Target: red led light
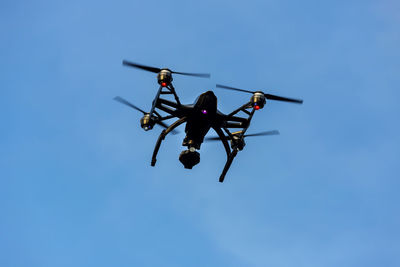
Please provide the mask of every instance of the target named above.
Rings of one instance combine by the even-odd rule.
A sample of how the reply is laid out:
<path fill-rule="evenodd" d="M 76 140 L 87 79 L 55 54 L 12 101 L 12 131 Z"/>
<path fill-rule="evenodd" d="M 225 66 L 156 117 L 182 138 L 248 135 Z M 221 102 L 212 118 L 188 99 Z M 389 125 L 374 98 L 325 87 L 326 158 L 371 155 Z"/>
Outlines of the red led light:
<path fill-rule="evenodd" d="M 256 105 L 254 107 L 255 110 L 259 110 L 260 108 L 260 106 Z"/>
<path fill-rule="evenodd" d="M 166 88 L 167 84 L 166 82 L 162 82 L 161 84 L 164 88 L 165 86 Z"/>

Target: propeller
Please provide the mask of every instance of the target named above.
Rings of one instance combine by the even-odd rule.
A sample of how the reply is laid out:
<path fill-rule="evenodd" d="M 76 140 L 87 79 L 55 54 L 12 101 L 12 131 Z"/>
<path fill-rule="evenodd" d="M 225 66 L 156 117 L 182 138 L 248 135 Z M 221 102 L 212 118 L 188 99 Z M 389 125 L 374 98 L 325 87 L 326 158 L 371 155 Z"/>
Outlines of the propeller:
<path fill-rule="evenodd" d="M 272 100 L 282 101 L 294 103 L 301 104 L 303 103 L 303 100 L 299 99 L 295 99 L 278 96 L 270 94 L 267 94 L 262 92 L 267 99 Z M 219 88 L 238 91 L 255 94 L 257 91 L 253 91 L 241 89 L 223 85 L 217 84 L 216 87 Z"/>
<path fill-rule="evenodd" d="M 115 96 L 117 97 L 114 97 L 114 100 L 121 103 L 126 105 L 144 114 L 144 115 L 147 113 L 138 107 L 129 102 L 125 99 L 119 96 Z"/>
<path fill-rule="evenodd" d="M 242 137 L 260 136 L 274 135 L 278 135 L 280 134 L 278 130 L 273 130 L 271 131 L 265 131 L 257 133 L 251 134 L 246 134 Z M 218 137 L 207 137 L 203 139 L 207 141 L 213 141 L 222 140 Z M 226 136 L 226 140 L 230 140 L 232 139 L 228 136 Z"/>
<path fill-rule="evenodd" d="M 144 115 L 149 114 L 138 107 L 134 105 L 125 99 L 119 96 L 116 96 L 115 98 L 114 96 L 114 100 L 130 107 L 144 114 Z M 169 126 L 164 123 L 165 122 L 155 120 L 155 123 L 163 127 L 164 128 L 168 128 Z M 175 130 L 172 131 L 173 134 L 177 134 L 178 132 Z"/>
<path fill-rule="evenodd" d="M 159 73 L 162 69 L 160 68 L 148 66 L 132 62 L 125 60 L 123 60 L 123 65 L 132 67 L 137 68 L 155 73 Z M 180 72 L 172 71 L 168 69 L 171 73 L 189 76 L 192 76 L 206 78 L 210 78 L 210 74 L 206 73 L 192 73 Z"/>

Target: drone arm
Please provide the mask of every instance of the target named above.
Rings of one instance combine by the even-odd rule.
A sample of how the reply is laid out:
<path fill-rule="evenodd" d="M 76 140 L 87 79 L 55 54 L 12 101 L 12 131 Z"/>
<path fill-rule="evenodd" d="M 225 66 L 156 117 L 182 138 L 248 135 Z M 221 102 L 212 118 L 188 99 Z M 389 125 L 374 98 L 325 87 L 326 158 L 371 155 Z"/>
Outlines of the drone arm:
<path fill-rule="evenodd" d="M 229 128 L 244 128 L 245 126 L 244 127 L 242 123 L 230 122 L 226 122 L 224 126 L 224 127 Z"/>
<path fill-rule="evenodd" d="M 174 97 L 176 102 L 180 107 L 181 105 L 181 103 L 177 94 L 176 93 L 175 89 L 172 84 L 171 84 L 166 87 L 166 89 L 169 91 L 161 91 L 160 94 L 172 94 Z"/>
<path fill-rule="evenodd" d="M 164 99 L 160 98 L 158 102 L 157 103 L 156 107 L 159 108 L 160 105 L 161 107 L 161 104 L 168 106 L 172 108 L 178 108 L 180 105 L 171 101 Z"/>
<path fill-rule="evenodd" d="M 236 116 L 227 116 L 225 120 L 228 122 L 238 122 L 242 124 L 246 124 L 245 125 L 248 123 L 248 119 Z M 251 114 L 249 111 L 249 115 Z"/>
<path fill-rule="evenodd" d="M 168 88 L 172 93 L 173 94 L 176 101 L 179 106 L 181 106 L 181 104 L 179 98 L 176 93 L 175 89 L 172 84 L 172 82 L 169 86 L 169 88 Z"/>
<path fill-rule="evenodd" d="M 158 115 L 155 109 L 158 108 L 168 113 L 173 115 L 171 109 L 166 109 L 169 111 L 164 110 L 158 106 L 162 106 L 159 104 L 162 103 L 171 107 L 177 108 L 181 106 L 181 104 L 178 97 L 172 84 L 165 88 L 169 91 L 163 91 L 163 87 L 161 84 L 153 101 L 152 107 L 149 113 L 151 117 L 154 113 Z M 161 94 L 173 94 L 175 99 L 176 103 L 163 99 L 159 98 Z"/>
<path fill-rule="evenodd" d="M 232 115 L 233 114 L 237 111 L 235 111 L 230 114 L 225 116 L 223 125 L 225 129 L 226 128 L 242 128 L 243 130 L 243 135 L 250 125 L 250 123 L 255 112 L 255 109 L 253 109 L 250 111 L 249 111 L 244 108 L 247 104 L 243 106 L 242 105 L 243 110 L 241 111 L 245 112 L 248 116 L 248 118 L 244 118 Z"/>
<path fill-rule="evenodd" d="M 176 117 L 177 117 L 176 114 L 176 110 L 172 109 L 168 107 L 166 107 L 162 105 L 157 105 L 157 107 L 158 109 L 163 111 L 167 113 L 172 115 L 172 117 L 170 118 Z M 171 117 L 169 116 L 165 116 L 167 117 L 162 117 L 159 119 L 164 120 L 164 118 L 169 118 Z"/>
<path fill-rule="evenodd" d="M 160 134 L 154 149 L 152 157 L 151 166 L 155 166 L 156 162 L 156 159 L 161 143 L 165 138 L 167 134 L 183 123 L 186 122 L 187 118 L 185 117 L 182 118 L 176 121 L 166 129 L 161 132 L 161 134 Z"/>
<path fill-rule="evenodd" d="M 236 114 L 241 111 L 242 111 L 249 115 L 249 111 L 248 111 L 245 109 L 251 107 L 251 102 L 248 102 L 237 109 L 231 112 L 228 116 L 229 117 L 230 117 Z"/>
<path fill-rule="evenodd" d="M 158 99 L 156 106 L 156 108 L 169 114 L 173 116 L 172 117 L 168 116 L 165 117 L 167 118 L 177 117 L 181 117 L 182 116 L 178 116 L 177 112 L 176 112 L 179 107 L 178 104 L 168 100 L 160 98 L 161 99 Z"/>
<path fill-rule="evenodd" d="M 152 107 L 149 113 L 150 115 L 151 116 L 152 116 L 157 103 L 160 96 L 161 92 L 163 88 L 163 86 L 160 86 L 155 98 L 153 101 Z"/>
<path fill-rule="evenodd" d="M 169 116 L 162 117 L 161 116 L 160 121 L 166 120 L 177 117 L 173 115 L 167 115 Z"/>
<path fill-rule="evenodd" d="M 253 108 L 251 112 L 249 112 L 249 116 L 247 120 L 248 120 L 248 125 L 242 130 L 241 135 L 240 137 L 242 138 L 249 127 L 250 125 L 250 123 L 255 112 L 255 108 L 254 110 Z"/>
<path fill-rule="evenodd" d="M 252 107 L 250 102 L 248 102 L 232 112 L 224 117 L 224 122 L 223 126 L 226 128 L 245 128 L 247 129 L 250 123 L 252 117 L 254 113 L 254 108 L 250 111 L 246 110 Z M 249 116 L 248 118 L 244 118 L 236 116 L 234 115 L 236 114 L 241 111 L 248 115 Z"/>

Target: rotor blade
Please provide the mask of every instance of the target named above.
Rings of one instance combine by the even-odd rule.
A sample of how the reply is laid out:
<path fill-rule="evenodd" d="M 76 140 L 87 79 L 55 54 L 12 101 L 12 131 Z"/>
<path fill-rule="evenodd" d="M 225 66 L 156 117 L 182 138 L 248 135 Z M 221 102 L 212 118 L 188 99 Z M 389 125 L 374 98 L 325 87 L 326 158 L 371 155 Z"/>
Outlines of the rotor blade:
<path fill-rule="evenodd" d="M 172 71 L 172 73 L 177 74 L 189 76 L 192 76 L 206 78 L 210 78 L 210 74 L 208 73 L 192 73 L 178 72 Z"/>
<path fill-rule="evenodd" d="M 265 97 L 270 100 L 273 100 L 282 101 L 294 103 L 301 104 L 303 103 L 303 100 L 299 99 L 295 99 L 283 97 L 278 96 L 270 94 L 265 94 L 264 92 Z"/>
<path fill-rule="evenodd" d="M 144 114 L 146 114 L 146 112 L 134 105 L 129 102 L 123 98 L 118 96 L 117 96 L 113 98 L 115 99 L 114 100 L 126 105 L 134 109 L 139 111 Z"/>
<path fill-rule="evenodd" d="M 280 134 L 278 130 L 274 130 L 270 131 L 267 131 L 251 134 L 244 135 L 244 137 L 264 136 L 271 135 L 278 135 Z M 216 141 L 221 140 L 218 136 L 216 137 L 207 137 L 203 139 L 206 141 Z M 226 140 L 230 140 L 232 139 L 228 136 L 226 136 L 225 138 Z"/>
<path fill-rule="evenodd" d="M 234 90 L 244 92 L 251 93 L 255 93 L 255 92 L 247 90 L 236 88 L 228 86 L 217 84 L 216 83 L 216 87 L 219 88 L 231 90 Z"/>
<path fill-rule="evenodd" d="M 127 61 L 128 60 L 123 60 L 123 65 L 132 67 L 141 69 L 152 72 L 157 73 L 158 73 L 162 70 L 160 68 L 152 67 L 144 65 L 131 62 Z"/>
<path fill-rule="evenodd" d="M 204 140 L 207 141 L 216 141 L 221 140 L 218 136 L 216 137 L 205 137 Z M 229 140 L 229 136 L 228 138 L 225 139 Z"/>
<path fill-rule="evenodd" d="M 299 99 L 295 99 L 278 96 L 264 93 L 265 97 L 270 100 L 284 101 L 287 102 L 302 104 L 303 102 L 303 100 Z M 241 89 L 228 86 L 217 84 L 216 87 L 226 89 L 233 90 L 250 93 L 255 93 L 255 91 L 252 91 Z"/>
<path fill-rule="evenodd" d="M 244 135 L 244 137 L 259 136 L 275 135 L 279 135 L 280 134 L 278 130 L 274 130 L 270 131 L 267 131 L 251 134 Z"/>

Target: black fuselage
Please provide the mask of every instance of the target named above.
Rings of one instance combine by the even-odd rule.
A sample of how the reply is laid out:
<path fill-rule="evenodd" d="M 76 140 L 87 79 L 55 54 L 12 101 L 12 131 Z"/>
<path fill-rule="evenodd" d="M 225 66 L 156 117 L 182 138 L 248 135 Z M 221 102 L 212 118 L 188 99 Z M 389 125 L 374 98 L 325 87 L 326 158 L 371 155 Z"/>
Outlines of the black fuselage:
<path fill-rule="evenodd" d="M 207 91 L 198 97 L 193 105 L 187 106 L 188 110 L 187 115 L 187 120 L 185 130 L 186 136 L 183 143 L 184 146 L 193 147 L 199 149 L 202 142 L 205 136 L 211 127 L 215 125 L 217 121 L 217 99 L 215 95 L 212 91 Z"/>
<path fill-rule="evenodd" d="M 180 125 L 186 122 L 185 131 L 186 135 L 183 141 L 182 145 L 188 147 L 188 150 L 182 151 L 179 160 L 184 164 L 185 168 L 191 168 L 200 161 L 200 154 L 195 150 L 198 150 L 203 142 L 205 136 L 212 127 L 221 139 L 228 157 L 230 154 L 230 149 L 226 138 L 223 133 L 222 129 L 226 130 L 228 128 L 240 128 L 247 127 L 249 120 L 245 118 L 238 117 L 233 114 L 226 115 L 217 110 L 217 98 L 212 91 L 207 91 L 199 96 L 195 101 L 194 104 L 184 105 L 170 101 L 165 99 L 159 98 L 155 107 L 179 119 L 172 124 L 165 130 L 160 135 L 153 153 L 152 162 L 152 166 L 154 166 L 156 161 L 156 156 L 161 142 L 167 134 Z"/>

